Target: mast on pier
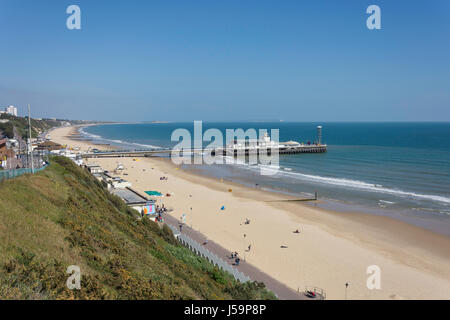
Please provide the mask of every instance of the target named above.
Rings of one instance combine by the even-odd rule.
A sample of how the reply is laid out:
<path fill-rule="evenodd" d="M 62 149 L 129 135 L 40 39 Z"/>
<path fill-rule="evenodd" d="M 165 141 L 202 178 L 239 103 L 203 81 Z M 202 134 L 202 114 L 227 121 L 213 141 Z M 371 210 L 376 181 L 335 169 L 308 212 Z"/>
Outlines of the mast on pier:
<path fill-rule="evenodd" d="M 318 143 L 318 145 L 321 145 L 322 143 L 322 126 L 317 126 Z"/>

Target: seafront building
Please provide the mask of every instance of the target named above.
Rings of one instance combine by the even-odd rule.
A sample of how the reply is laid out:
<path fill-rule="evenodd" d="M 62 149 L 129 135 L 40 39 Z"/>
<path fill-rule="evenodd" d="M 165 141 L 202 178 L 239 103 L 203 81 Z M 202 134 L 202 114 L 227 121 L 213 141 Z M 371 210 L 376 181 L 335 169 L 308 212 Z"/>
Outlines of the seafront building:
<path fill-rule="evenodd" d="M 13 163 L 15 158 L 15 154 L 14 150 L 10 147 L 9 142 L 7 138 L 0 140 L 0 164 L 3 169 L 8 169 L 15 168 L 15 163 Z"/>
<path fill-rule="evenodd" d="M 115 177 L 111 175 L 107 172 L 103 172 L 102 177 L 103 177 L 103 181 L 107 184 L 109 190 L 110 189 L 122 189 L 129 188 L 131 187 L 131 183 L 119 177 Z"/>
<path fill-rule="evenodd" d="M 11 115 L 18 117 L 16 116 L 18 115 L 17 108 L 11 105 L 5 108 L 5 113 Z"/>
<path fill-rule="evenodd" d="M 102 168 L 98 165 L 94 164 L 87 164 L 85 165 L 87 169 L 91 174 L 96 175 L 100 175 L 104 172 Z"/>
<path fill-rule="evenodd" d="M 138 211 L 142 215 L 147 214 L 153 221 L 155 218 L 155 206 L 156 200 L 150 200 L 145 197 L 130 187 L 124 188 L 114 188 L 109 191 L 115 195 L 120 197 L 128 206 Z"/>

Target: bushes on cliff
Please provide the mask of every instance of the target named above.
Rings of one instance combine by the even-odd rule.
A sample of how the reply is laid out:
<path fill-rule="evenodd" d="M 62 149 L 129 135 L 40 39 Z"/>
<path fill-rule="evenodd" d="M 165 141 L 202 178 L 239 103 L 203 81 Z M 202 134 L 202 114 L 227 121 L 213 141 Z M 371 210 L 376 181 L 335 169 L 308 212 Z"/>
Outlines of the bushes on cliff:
<path fill-rule="evenodd" d="M 76 166 L 68 158 L 54 157 L 48 168 L 34 175 L 24 175 L 0 184 L 0 192 L 9 196 L 0 198 L 0 228 L 6 231 L 0 233 L 0 261 L 7 261 L 0 266 L 0 297 L 12 299 L 228 299 L 245 297 L 258 299 L 275 298 L 262 285 L 240 285 L 229 274 L 219 270 L 206 260 L 199 257 L 177 243 L 168 227 L 161 228 L 155 223 L 147 219 L 137 219 L 138 213 L 128 207 L 118 198 L 112 195 L 94 178 L 86 171 Z M 68 265 L 78 265 L 81 270 L 81 290 L 69 290 L 66 286 L 66 281 L 69 276 L 66 272 Z"/>

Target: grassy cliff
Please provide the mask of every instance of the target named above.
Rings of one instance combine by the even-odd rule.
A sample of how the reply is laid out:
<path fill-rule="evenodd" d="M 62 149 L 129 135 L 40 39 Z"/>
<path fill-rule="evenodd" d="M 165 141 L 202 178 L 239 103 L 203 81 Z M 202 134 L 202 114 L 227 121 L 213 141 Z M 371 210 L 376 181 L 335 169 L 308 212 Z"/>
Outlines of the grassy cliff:
<path fill-rule="evenodd" d="M 0 123 L 0 133 L 9 138 L 14 138 L 14 128 L 19 136 L 22 138 L 28 138 L 28 117 L 18 117 L 7 114 L 0 115 L 0 119 L 7 120 L 9 121 L 5 123 Z M 32 135 L 34 138 L 41 132 L 48 130 L 53 127 L 60 126 L 60 122 L 55 121 L 51 120 L 41 120 L 31 119 Z"/>
<path fill-rule="evenodd" d="M 122 201 L 105 190 L 100 183 L 84 170 L 75 166 L 70 160 L 62 157 L 55 157 L 48 168 L 34 175 L 26 175 L 0 183 L 0 299 L 269 299 L 275 297 L 262 284 L 254 283 L 239 284 L 228 274 L 218 269 L 205 260 L 195 255 L 175 241 L 169 227 L 162 228 L 147 219 L 137 220 L 137 212 L 127 207 Z M 68 265 L 78 265 L 81 270 L 81 290 L 69 290 L 66 286 L 66 281 L 69 276 L 66 272 Z"/>
<path fill-rule="evenodd" d="M 16 132 L 17 136 L 25 139 L 29 136 L 28 127 L 28 117 L 17 117 L 12 115 L 6 114 L 0 114 L 0 120 L 9 120 L 4 123 L 0 122 L 0 137 L 3 135 L 9 138 L 13 138 L 15 137 L 14 133 Z M 35 138 L 41 133 L 47 131 L 52 128 L 61 126 L 63 122 L 64 123 L 78 124 L 89 123 L 87 122 L 73 120 L 49 119 L 40 119 L 40 120 L 31 118 L 31 129 L 32 137 Z"/>

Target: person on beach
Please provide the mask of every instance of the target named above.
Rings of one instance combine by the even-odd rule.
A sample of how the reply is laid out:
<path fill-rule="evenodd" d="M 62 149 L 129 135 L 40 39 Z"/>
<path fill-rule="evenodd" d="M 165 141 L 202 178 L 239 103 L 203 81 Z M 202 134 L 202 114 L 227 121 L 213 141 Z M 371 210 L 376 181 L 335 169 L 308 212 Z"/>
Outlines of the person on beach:
<path fill-rule="evenodd" d="M 250 252 L 251 248 L 251 243 L 248 247 L 248 252 Z"/>

